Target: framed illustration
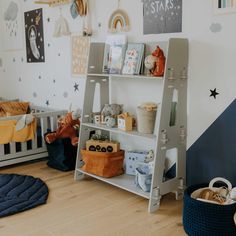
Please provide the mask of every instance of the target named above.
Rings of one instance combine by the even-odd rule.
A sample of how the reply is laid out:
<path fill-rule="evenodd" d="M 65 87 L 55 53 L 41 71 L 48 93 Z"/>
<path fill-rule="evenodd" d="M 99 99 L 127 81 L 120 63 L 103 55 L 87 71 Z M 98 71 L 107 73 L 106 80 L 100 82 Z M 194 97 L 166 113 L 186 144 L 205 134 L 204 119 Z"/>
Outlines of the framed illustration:
<path fill-rule="evenodd" d="M 215 15 L 224 14 L 232 13 L 236 12 L 236 0 L 213 0 L 213 12 Z"/>
<path fill-rule="evenodd" d="M 87 73 L 88 59 L 89 50 L 90 42 L 90 38 L 76 35 L 72 35 L 71 37 L 72 51 L 72 61 L 71 59 L 72 64 L 71 66 L 72 72 L 72 76 L 75 76 L 84 75 Z"/>
<path fill-rule="evenodd" d="M 122 70 L 122 74 L 138 74 L 140 73 L 141 65 L 142 59 L 143 61 L 144 51 L 145 45 L 142 43 L 128 43 L 127 50 L 126 48 L 126 53 Z"/>
<path fill-rule="evenodd" d="M 27 61 L 28 63 L 41 62 L 45 62 L 44 45 L 43 21 L 43 13 L 42 9 L 43 8 L 30 11 L 24 13 L 25 23 L 25 29 L 26 49 L 26 53 Z"/>
<path fill-rule="evenodd" d="M 3 50 L 19 50 L 23 49 L 23 32 L 22 17 L 21 4 L 20 0 L 11 0 L 13 1 L 5 0 L 1 0 L 0 3 L 0 8 L 2 12 L 1 17 L 3 33 L 2 41 L 3 45 Z"/>

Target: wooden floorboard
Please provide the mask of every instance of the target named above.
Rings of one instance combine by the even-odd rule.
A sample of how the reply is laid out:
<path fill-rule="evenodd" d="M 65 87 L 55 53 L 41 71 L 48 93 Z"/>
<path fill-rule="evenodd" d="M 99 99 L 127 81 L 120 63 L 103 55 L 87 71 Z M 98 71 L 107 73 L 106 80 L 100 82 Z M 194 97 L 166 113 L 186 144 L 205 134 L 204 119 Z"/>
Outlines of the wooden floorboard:
<path fill-rule="evenodd" d="M 47 204 L 18 214 L 6 217 L 0 218 L 0 235 L 5 236 L 85 236 L 130 236 L 134 235 L 139 236 L 147 236 L 151 235 L 166 236 L 178 236 L 185 235 L 182 225 L 182 201 L 176 201 L 173 194 L 168 194 L 162 198 L 161 207 L 157 212 L 150 214 L 147 210 L 148 204 L 147 200 L 133 194 L 94 179 L 88 179 L 77 182 L 73 180 L 73 172 L 62 172 L 52 169 L 47 166 L 45 161 L 31 163 L 0 169 L 0 173 L 14 173 L 30 175 L 41 178 L 47 183 L 50 192 Z"/>

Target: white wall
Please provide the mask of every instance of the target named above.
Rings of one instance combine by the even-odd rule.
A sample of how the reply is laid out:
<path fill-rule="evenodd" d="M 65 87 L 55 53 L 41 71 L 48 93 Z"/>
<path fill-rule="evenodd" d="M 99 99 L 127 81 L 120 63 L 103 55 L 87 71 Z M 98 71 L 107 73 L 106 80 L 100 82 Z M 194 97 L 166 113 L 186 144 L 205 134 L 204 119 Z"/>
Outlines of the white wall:
<path fill-rule="evenodd" d="M 234 23 L 236 20 L 236 14 L 214 16 L 212 13 L 212 0 L 183 0 L 183 33 L 155 35 L 142 35 L 142 5 L 141 0 L 121 0 L 121 8 L 125 9 L 130 17 L 131 31 L 127 33 L 130 41 L 164 41 L 171 37 L 188 37 L 190 41 L 189 74 L 188 99 L 188 147 L 199 137 L 229 104 L 235 97 L 236 84 L 235 80 L 236 74 L 235 66 L 236 56 L 236 34 L 234 28 Z M 52 37 L 55 21 L 59 15 L 59 7 L 52 8 L 42 5 L 35 5 L 33 0 L 22 1 L 22 10 L 26 11 L 38 8 L 43 7 L 44 21 L 44 29 L 45 53 L 46 63 L 40 63 L 30 64 L 26 63 L 25 46 L 21 51 L 15 52 L 0 51 L 4 59 L 4 68 L 0 70 L 0 96 L 11 97 L 18 97 L 22 99 L 27 100 L 39 105 L 45 105 L 46 100 L 49 100 L 51 107 L 60 108 L 68 108 L 71 102 L 74 108 L 82 107 L 84 86 L 85 82 L 84 78 L 76 78 L 71 76 L 70 65 L 71 65 L 70 52 L 70 37 L 56 38 Z M 97 41 L 104 41 L 107 34 L 108 19 L 112 12 L 117 6 L 117 0 L 90 0 L 90 11 L 92 15 L 92 19 L 93 35 L 92 40 Z M 81 33 L 82 19 L 79 17 L 73 20 L 69 12 L 69 5 L 62 7 L 62 15 L 68 19 L 71 31 Z M 212 23 L 219 23 L 222 28 L 220 32 L 214 33 L 209 30 Z M 209 97 L 210 93 L 210 89 L 215 89 L 220 93 L 216 99 Z M 79 91 L 74 91 L 74 84 L 79 83 Z M 47 22 L 47 18 L 50 18 L 50 22 Z M 101 27 L 97 26 L 101 22 Z M 16 62 L 13 62 L 14 57 Z"/>

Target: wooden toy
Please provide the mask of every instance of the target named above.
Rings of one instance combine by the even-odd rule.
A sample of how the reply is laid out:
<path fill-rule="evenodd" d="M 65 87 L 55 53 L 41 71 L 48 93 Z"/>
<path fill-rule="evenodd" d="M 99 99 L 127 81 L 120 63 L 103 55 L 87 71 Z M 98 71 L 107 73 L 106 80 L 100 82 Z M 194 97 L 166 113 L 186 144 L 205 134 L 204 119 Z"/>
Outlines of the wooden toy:
<path fill-rule="evenodd" d="M 119 115 L 118 116 L 118 128 L 125 131 L 132 131 L 132 127 L 133 119 L 128 113 L 123 113 Z"/>
<path fill-rule="evenodd" d="M 87 140 L 86 143 L 86 150 L 90 151 L 105 152 L 116 152 L 120 151 L 120 143 L 115 141 L 111 141 L 105 140 L 107 141 L 97 140 Z"/>

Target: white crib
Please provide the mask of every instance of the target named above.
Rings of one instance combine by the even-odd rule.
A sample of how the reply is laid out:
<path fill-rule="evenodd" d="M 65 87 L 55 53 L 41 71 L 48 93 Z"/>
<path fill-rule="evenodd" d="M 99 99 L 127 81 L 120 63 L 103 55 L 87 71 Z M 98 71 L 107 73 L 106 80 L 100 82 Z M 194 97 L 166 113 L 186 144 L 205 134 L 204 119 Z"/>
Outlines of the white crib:
<path fill-rule="evenodd" d="M 31 105 L 30 107 L 33 114 L 36 118 L 37 122 L 37 134 L 34 139 L 26 142 L 12 142 L 8 144 L 0 144 L 0 167 L 18 163 L 37 159 L 47 157 L 48 155 L 45 142 L 44 141 L 44 134 L 49 130 L 54 131 L 57 127 L 57 121 L 59 117 L 67 113 L 67 110 L 54 110 L 40 107 Z M 1 117 L 0 120 L 10 120 L 14 119 L 15 120 L 19 120 L 23 115 L 19 115 L 17 116 L 5 117 Z"/>

